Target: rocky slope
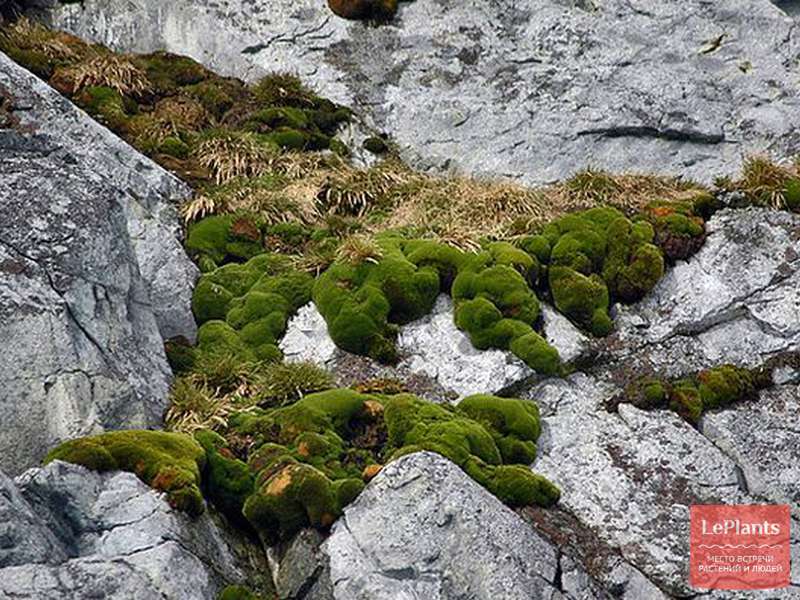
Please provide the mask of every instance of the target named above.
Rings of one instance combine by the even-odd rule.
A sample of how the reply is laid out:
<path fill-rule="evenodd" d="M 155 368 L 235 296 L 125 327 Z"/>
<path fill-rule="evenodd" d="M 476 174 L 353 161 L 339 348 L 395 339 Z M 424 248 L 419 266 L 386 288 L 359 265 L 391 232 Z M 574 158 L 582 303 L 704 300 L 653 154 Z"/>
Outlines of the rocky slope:
<path fill-rule="evenodd" d="M 0 287 L 0 337 L 5 354 L 0 364 L 1 409 L 4 426 L 0 432 L 0 466 L 13 474 L 37 463 L 55 442 L 106 428 L 158 426 L 164 411 L 171 374 L 164 355 L 163 339 L 178 335 L 193 339 L 196 329 L 189 302 L 197 270 L 182 251 L 175 202 L 189 193 L 186 186 L 103 128 L 45 84 L 0 53 L 0 94 L 4 109 L 0 114 Z"/>
<path fill-rule="evenodd" d="M 191 522 L 186 515 L 171 510 L 163 500 L 133 475 L 128 473 L 98 474 L 78 466 L 55 462 L 44 468 L 30 469 L 14 481 L 0 473 L 0 512 L 2 516 L 0 558 L 0 597 L 45 600 L 92 597 L 154 599 L 167 597 L 176 599 L 213 598 L 226 584 L 258 579 L 257 570 L 265 568 L 264 560 L 252 545 L 232 534 L 207 514 Z"/>
<path fill-rule="evenodd" d="M 783 156 L 797 152 L 798 101 L 793 91 L 797 68 L 793 61 L 800 43 L 792 19 L 769 0 L 688 1 L 640 5 L 621 0 L 517 2 L 510 5 L 493 1 L 422 0 L 402 4 L 393 23 L 379 28 L 334 17 L 322 0 L 296 0 L 265 5 L 237 0 L 142 2 L 134 12 L 124 0 L 91 0 L 61 5 L 49 1 L 44 13 L 54 26 L 126 51 L 168 50 L 187 54 L 221 72 L 252 79 L 274 70 L 295 72 L 334 100 L 358 108 L 376 128 L 388 131 L 420 165 L 455 166 L 471 172 L 510 176 L 528 182 L 554 181 L 585 167 L 678 174 L 705 181 L 718 174 L 735 171 L 743 151 L 769 150 Z"/>

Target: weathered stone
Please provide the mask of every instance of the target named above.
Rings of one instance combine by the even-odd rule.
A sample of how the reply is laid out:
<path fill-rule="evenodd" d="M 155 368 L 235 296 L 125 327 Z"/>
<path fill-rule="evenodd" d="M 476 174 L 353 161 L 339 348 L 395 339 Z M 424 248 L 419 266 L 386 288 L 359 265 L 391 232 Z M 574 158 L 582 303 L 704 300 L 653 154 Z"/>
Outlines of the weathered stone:
<path fill-rule="evenodd" d="M 471 394 L 497 392 L 532 376 L 534 372 L 510 352 L 501 350 L 479 350 L 474 347 L 468 336 L 455 326 L 452 300 L 447 296 L 441 295 L 437 301 L 432 313 L 403 327 L 398 338 L 398 349 L 405 358 L 401 364 L 413 372 L 422 373 L 436 380 L 444 387 L 463 397 Z"/>
<path fill-rule="evenodd" d="M 701 431 L 725 454 L 735 461 L 740 468 L 748 491 L 771 502 L 791 505 L 796 515 L 800 515 L 800 416 L 800 387 L 796 385 L 786 385 L 763 391 L 757 401 L 739 405 L 730 410 L 714 411 L 703 416 L 700 426 Z"/>
<path fill-rule="evenodd" d="M 0 275 L 0 342 L 5 358 L 0 363 L 0 410 L 5 425 L 0 433 L 0 466 L 13 474 L 37 462 L 58 441 L 107 428 L 154 426 L 161 421 L 171 375 L 163 350 L 163 337 L 179 334 L 191 339 L 196 331 L 189 305 L 196 270 L 181 249 L 177 216 L 173 202 L 188 192 L 182 183 L 111 134 L 32 75 L 0 53 L 0 92 L 12 97 L 14 124 L 0 131 Z"/>
<path fill-rule="evenodd" d="M 227 583 L 242 583 L 266 566 L 261 552 L 220 527 L 208 512 L 193 520 L 184 514 L 173 511 L 161 497 L 130 473 L 99 474 L 75 465 L 55 461 L 44 468 L 30 469 L 16 480 L 24 501 L 21 509 L 33 514 L 37 523 L 30 531 L 47 527 L 55 534 L 60 545 L 50 557 L 31 557 L 30 561 L 0 568 L 0 596 L 36 600 L 55 600 L 65 598 L 161 599 L 166 597 L 178 600 L 205 599 L 212 600 Z"/>
<path fill-rule="evenodd" d="M 792 250 L 800 249 L 800 215 L 764 209 L 722 210 L 707 223 L 708 237 L 702 249 L 688 261 L 677 263 L 641 303 L 619 309 L 616 324 L 617 332 L 608 339 L 612 362 L 628 370 L 653 371 L 672 376 L 726 362 L 749 366 L 759 365 L 768 355 L 800 349 L 800 259 Z"/>
<path fill-rule="evenodd" d="M 705 181 L 737 168 L 744 152 L 764 150 L 787 156 L 796 151 L 796 131 L 800 122 L 792 62 L 800 46 L 793 20 L 768 0 L 739 0 L 660 2 L 641 7 L 622 0 L 520 2 L 510 6 L 488 0 L 467 3 L 450 0 L 403 3 L 392 24 L 376 27 L 336 18 L 320 0 L 291 0 L 270 3 L 269 10 L 245 0 L 141 2 L 134 11 L 126 0 L 89 0 L 79 4 L 57 4 L 45 13 L 54 25 L 125 51 L 166 50 L 185 53 L 224 73 L 253 78 L 271 70 L 296 72 L 334 100 L 364 108 L 376 129 L 389 132 L 417 163 L 513 177 L 526 181 L 553 181 L 588 165 L 615 170 L 665 172 Z"/>
<path fill-rule="evenodd" d="M 556 549 L 521 518 L 472 480 L 455 465 L 436 454 L 424 452 L 409 455 L 389 464 L 345 511 L 322 548 L 329 560 L 331 580 L 336 600 L 359 600 L 406 599 L 445 600 L 468 597 L 475 600 L 550 598 L 579 598 L 583 583 L 577 586 L 575 595 L 563 593 L 556 586 L 558 555 Z"/>
<path fill-rule="evenodd" d="M 322 365 L 330 365 L 337 355 L 337 347 L 328 333 L 327 324 L 313 302 L 300 308 L 296 314 L 288 321 L 286 333 L 280 341 L 279 346 L 287 362 L 307 361 Z"/>

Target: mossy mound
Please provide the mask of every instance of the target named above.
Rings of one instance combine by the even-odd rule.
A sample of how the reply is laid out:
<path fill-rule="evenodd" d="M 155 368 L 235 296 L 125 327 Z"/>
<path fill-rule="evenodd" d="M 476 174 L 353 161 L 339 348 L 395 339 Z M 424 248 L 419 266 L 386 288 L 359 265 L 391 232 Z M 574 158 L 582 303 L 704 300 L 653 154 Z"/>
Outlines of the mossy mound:
<path fill-rule="evenodd" d="M 693 202 L 654 202 L 646 207 L 645 214 L 652 224 L 655 232 L 655 242 L 662 250 L 669 261 L 684 260 L 696 253 L 705 241 L 705 231 L 703 214 L 710 216 L 715 209 L 715 201 L 713 196 L 701 195 Z"/>
<path fill-rule="evenodd" d="M 134 473 L 145 483 L 166 494 L 170 506 L 193 515 L 200 515 L 205 507 L 200 489 L 202 472 L 206 463 L 206 454 L 201 446 L 190 437 L 184 434 L 142 430 L 126 431 L 116 431 L 65 442 L 51 451 L 44 460 L 45 464 L 54 460 L 60 460 L 81 465 L 96 471 L 122 470 Z"/>
<path fill-rule="evenodd" d="M 531 287 L 537 283 L 540 272 L 540 265 L 537 258 L 506 242 L 495 242 L 487 245 L 485 250 L 463 261 L 463 265 L 452 286 L 452 294 L 455 304 L 455 321 L 457 326 L 468 334 L 474 346 L 480 349 L 494 348 L 509 349 L 533 369 L 545 374 L 557 374 L 560 367 L 560 360 L 557 352 L 534 329 L 540 316 L 539 300 Z"/>
<path fill-rule="evenodd" d="M 0 48 L 21 65 L 31 70 L 141 151 L 196 185 L 208 185 L 220 178 L 202 152 L 201 144 L 210 133 L 223 134 L 251 133 L 253 142 L 263 151 L 341 149 L 342 142 L 332 143 L 339 126 L 350 118 L 350 111 L 315 94 L 290 74 L 272 74 L 251 87 L 236 79 L 218 76 L 190 58 L 165 52 L 137 55 L 116 54 L 101 45 L 90 44 L 64 33 L 52 31 L 23 19 L 0 28 Z"/>
<path fill-rule="evenodd" d="M 672 381 L 651 377 L 641 378 L 630 383 L 623 394 L 612 399 L 609 406 L 613 409 L 620 403 L 626 402 L 643 409 L 669 408 L 692 424 L 697 424 L 704 411 L 728 406 L 737 402 L 755 399 L 758 391 L 770 386 L 772 382 L 770 365 L 752 369 L 725 364 L 712 368 L 703 370 L 683 378 Z"/>
<path fill-rule="evenodd" d="M 655 232 L 651 223 L 644 218 L 630 220 L 615 208 L 600 207 L 568 215 L 546 225 L 540 234 L 521 239 L 518 245 L 538 262 L 540 282 L 545 285 L 557 309 L 579 326 L 597 336 L 607 335 L 613 327 L 608 310 L 613 301 L 634 302 L 644 297 L 664 274 L 664 260 L 662 252 L 655 244 Z"/>
<path fill-rule="evenodd" d="M 254 491 L 243 503 L 243 515 L 270 545 L 288 537 L 304 526 L 328 527 L 384 463 L 402 455 L 421 450 L 438 452 L 463 468 L 468 474 L 512 506 L 537 504 L 547 506 L 558 500 L 558 490 L 543 478 L 530 472 L 528 465 L 534 460 L 540 430 L 538 409 L 532 402 L 488 396 L 466 398 L 458 408 L 433 404 L 406 393 L 386 395 L 360 393 L 350 389 L 338 389 L 309 395 L 289 406 L 267 410 L 257 409 L 235 415 L 230 420 L 227 438 L 248 441 L 247 463 L 255 481 Z M 222 446 L 218 437 L 213 439 L 214 452 Z M 235 472 L 240 474 L 243 463 L 239 460 Z M 226 504 L 235 509 L 236 502 Z"/>
<path fill-rule="evenodd" d="M 351 260 L 339 260 L 323 273 L 314 285 L 313 299 L 328 325 L 329 333 L 337 346 L 354 353 L 370 356 L 385 362 L 391 362 L 397 357 L 394 342 L 396 326 L 421 317 L 430 312 L 440 291 L 458 270 L 464 255 L 456 249 L 429 241 L 409 240 L 386 233 L 376 239 L 380 259 L 371 258 L 358 262 Z"/>
<path fill-rule="evenodd" d="M 285 331 L 288 318 L 300 307 L 310 301 L 313 278 L 306 273 L 293 270 L 287 256 L 265 253 L 255 256 L 243 264 L 227 264 L 203 275 L 198 282 L 193 295 L 192 308 L 199 325 L 197 352 L 222 352 L 238 356 L 242 361 L 277 360 L 282 356 L 276 344 Z"/>

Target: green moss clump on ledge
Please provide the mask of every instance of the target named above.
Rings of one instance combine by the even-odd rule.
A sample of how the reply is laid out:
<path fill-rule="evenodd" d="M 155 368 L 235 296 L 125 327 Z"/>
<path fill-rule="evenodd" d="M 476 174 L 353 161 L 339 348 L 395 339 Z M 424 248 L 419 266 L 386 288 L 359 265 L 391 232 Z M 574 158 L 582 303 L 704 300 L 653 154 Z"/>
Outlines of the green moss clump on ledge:
<path fill-rule="evenodd" d="M 613 411 L 622 403 L 629 403 L 646 410 L 664 408 L 668 408 L 676 412 L 687 421 L 696 425 L 705 411 L 729 406 L 738 402 L 755 399 L 759 391 L 772 385 L 772 370 L 785 363 L 794 365 L 798 362 L 796 354 L 790 353 L 769 360 L 765 364 L 754 369 L 750 369 L 727 364 L 703 370 L 693 374 L 673 381 L 651 377 L 644 377 L 633 381 L 627 385 L 623 393 L 612 398 L 608 403 L 608 408 Z"/>
<path fill-rule="evenodd" d="M 203 275 L 198 282 L 193 295 L 192 307 L 199 326 L 197 352 L 233 354 L 243 362 L 280 360 L 281 356 L 277 343 L 285 331 L 288 319 L 297 309 L 310 301 L 313 279 L 309 274 L 293 270 L 287 256 L 265 253 L 253 257 L 244 264 L 227 264 Z"/>
<path fill-rule="evenodd" d="M 53 449 L 44 460 L 45 464 L 57 460 L 78 464 L 99 472 L 119 470 L 135 473 L 141 480 L 155 489 L 166 493 L 168 502 L 172 507 L 195 516 L 203 513 L 204 503 L 200 488 L 202 471 L 205 466 L 206 455 L 202 447 L 190 437 L 185 434 L 143 430 L 109 432 L 66 442 Z"/>
<path fill-rule="evenodd" d="M 255 409 L 234 415 L 230 420 L 226 438 L 233 440 L 247 440 L 247 463 L 255 482 L 253 493 L 244 501 L 242 513 L 267 543 L 273 544 L 292 535 L 305 525 L 326 529 L 360 492 L 366 482 L 387 462 L 403 455 L 422 450 L 437 452 L 459 465 L 472 477 L 509 505 L 521 506 L 534 504 L 548 506 L 557 501 L 559 493 L 546 479 L 532 473 L 528 467 L 536 456 L 536 441 L 540 432 L 538 408 L 532 402 L 491 396 L 472 396 L 455 407 L 434 404 L 405 393 L 383 395 L 360 393 L 346 388 L 310 394 L 289 406 L 267 410 Z M 214 451 L 222 447 L 221 440 L 215 437 Z M 242 473 L 241 460 L 234 472 Z"/>

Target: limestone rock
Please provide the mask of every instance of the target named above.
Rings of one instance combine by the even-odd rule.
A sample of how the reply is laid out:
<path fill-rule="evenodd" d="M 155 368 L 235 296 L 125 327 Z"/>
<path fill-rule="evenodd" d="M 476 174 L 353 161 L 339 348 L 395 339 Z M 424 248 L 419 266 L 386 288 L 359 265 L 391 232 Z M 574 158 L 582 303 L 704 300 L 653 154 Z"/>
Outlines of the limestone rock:
<path fill-rule="evenodd" d="M 322 548 L 328 559 L 335 600 L 362 600 L 405 599 L 445 600 L 468 597 L 475 600 L 550 598 L 580 598 L 590 584 L 588 579 L 576 587 L 576 596 L 557 589 L 558 553 L 550 543 L 539 535 L 520 517 L 472 480 L 455 465 L 436 454 L 424 452 L 409 455 L 389 464 L 345 511 Z"/>
<path fill-rule="evenodd" d="M 0 295 L 0 342 L 5 358 L 0 363 L 0 411 L 5 425 L 0 433 L 0 467 L 13 474 L 39 461 L 50 446 L 64 439 L 109 428 L 154 426 L 160 422 L 171 376 L 163 350 L 163 338 L 179 334 L 192 339 L 196 330 L 189 306 L 196 270 L 181 248 L 177 215 L 173 202 L 188 193 L 184 185 L 89 118 L 38 79 L 0 54 L 0 93 L 12 99 L 11 127 L 0 130 Z"/>
<path fill-rule="evenodd" d="M 680 262 L 666 274 L 647 298 L 635 306 L 620 308 L 616 322 L 617 331 L 608 341 L 613 360 L 632 370 L 653 370 L 672 376 L 726 362 L 749 366 L 758 366 L 768 355 L 800 349 L 800 215 L 764 209 L 722 210 L 707 223 L 708 237 L 703 248 L 686 262 Z"/>
<path fill-rule="evenodd" d="M 338 19 L 321 0 L 284 0 L 264 6 L 243 0 L 138 2 L 134 11 L 126 0 L 89 0 L 79 4 L 50 1 L 45 15 L 55 26 L 126 51 L 166 50 L 185 53 L 224 73 L 253 79 L 269 71 L 295 71 L 333 100 L 364 108 L 376 129 L 390 133 L 418 164 L 512 177 L 528 182 L 557 180 L 589 165 L 613 170 L 666 172 L 704 181 L 737 169 L 743 152 L 770 151 L 782 156 L 795 152 L 795 132 L 800 122 L 792 63 L 800 44 L 793 19 L 780 9 L 794 3 L 751 0 L 660 2 L 641 7 L 626 0 L 526 1 L 507 5 L 491 1 L 423 0 L 403 4 L 392 23 L 381 27 Z"/>
<path fill-rule="evenodd" d="M 34 514 L 35 523 L 30 524 L 31 533 L 47 528 L 58 538 L 38 550 L 52 549 L 51 555 L 34 556 L 24 548 L 40 543 L 34 539 L 12 545 L 10 553 L 15 560 L 7 564 L 0 562 L 0 596 L 36 600 L 56 600 L 65 598 L 156 599 L 167 597 L 178 600 L 215 599 L 220 589 L 229 583 L 242 583 L 265 566 L 259 552 L 220 527 L 208 512 L 193 521 L 184 514 L 173 511 L 161 497 L 130 473 L 99 474 L 78 466 L 56 461 L 43 468 L 32 469 L 17 478 L 17 498 L 23 498 L 19 508 L 27 515 Z"/>

